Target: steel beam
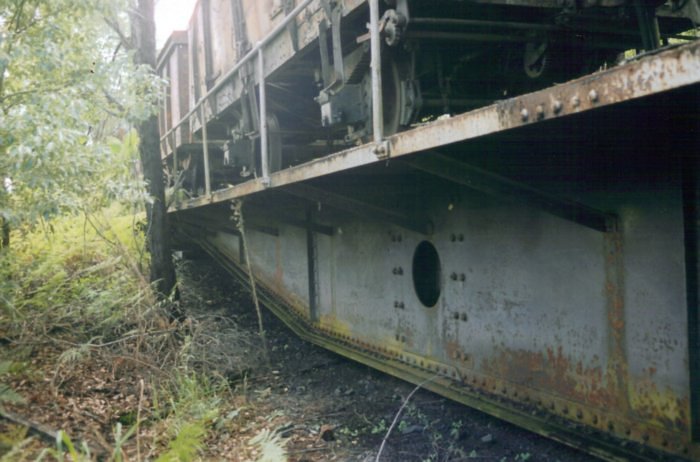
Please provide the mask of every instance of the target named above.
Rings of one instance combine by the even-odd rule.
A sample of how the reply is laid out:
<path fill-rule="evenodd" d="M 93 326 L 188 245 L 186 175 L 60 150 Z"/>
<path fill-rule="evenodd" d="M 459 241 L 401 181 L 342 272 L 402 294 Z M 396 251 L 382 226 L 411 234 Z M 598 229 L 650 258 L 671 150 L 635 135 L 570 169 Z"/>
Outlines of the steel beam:
<path fill-rule="evenodd" d="M 269 161 L 268 138 L 267 108 L 266 89 L 266 82 L 264 68 L 264 48 L 261 44 L 258 50 L 258 65 L 259 97 L 259 112 L 261 157 L 262 179 L 262 184 L 268 187 L 270 183 L 269 174 Z"/>
<path fill-rule="evenodd" d="M 430 220 L 426 217 L 414 217 L 392 210 L 382 208 L 375 205 L 352 198 L 304 184 L 295 184 L 284 187 L 283 191 L 295 196 L 300 197 L 315 202 L 319 202 L 341 210 L 349 212 L 355 215 L 377 221 L 391 223 L 404 228 L 426 235 L 432 234 L 433 226 Z"/>
<path fill-rule="evenodd" d="M 441 154 L 434 153 L 413 158 L 407 163 L 413 168 L 504 200 L 523 203 L 531 207 L 543 210 L 560 218 L 603 232 L 608 231 L 608 226 L 614 216 L 579 203 L 565 199 L 555 197 L 532 187 L 456 160 Z"/>
<path fill-rule="evenodd" d="M 496 133 L 605 107 L 700 83 L 700 40 L 685 45 L 651 54 L 635 61 L 549 88 L 503 101 L 447 119 L 437 121 L 390 137 L 386 141 L 390 147 L 390 159 L 437 148 L 449 144 L 461 142 Z M 376 152 L 377 144 L 372 143 L 340 152 L 271 174 L 270 179 L 272 187 L 278 187 L 380 162 Z M 193 199 L 175 207 L 171 210 L 185 209 L 229 200 L 265 190 L 267 186 L 258 178 L 232 187 L 213 192 L 211 197 Z"/>
<path fill-rule="evenodd" d="M 282 212 L 275 212 L 274 216 L 266 213 L 258 215 L 255 211 L 255 218 L 259 217 L 269 222 L 277 222 L 312 231 L 312 232 L 329 236 L 334 236 L 335 229 L 331 226 L 322 225 L 314 222 L 310 222 L 307 220 L 298 219 Z"/>
<path fill-rule="evenodd" d="M 310 319 L 313 324 L 319 321 L 319 297 L 318 274 L 318 257 L 317 238 L 311 226 L 314 220 L 314 211 L 312 206 L 307 207 L 306 221 L 308 225 L 306 229 L 307 253 L 308 283 L 309 309 Z"/>
<path fill-rule="evenodd" d="M 181 222 L 190 224 L 192 226 L 205 227 L 209 226 L 218 231 L 233 234 L 239 234 L 233 223 L 226 218 L 218 218 L 227 216 L 214 213 L 209 214 L 205 213 L 195 213 L 188 217 L 184 217 L 180 218 Z M 280 233 L 278 228 L 256 223 L 246 217 L 246 228 L 260 232 L 272 236 L 279 236 Z"/>
<path fill-rule="evenodd" d="M 379 0 L 369 0 L 370 16 L 370 25 L 371 65 L 372 114 L 374 142 L 378 144 L 382 142 L 384 137 L 383 130 L 382 84 L 381 65 L 381 38 L 379 28 Z"/>
<path fill-rule="evenodd" d="M 332 335 L 331 331 L 310 323 L 298 314 L 300 309 L 291 301 L 283 297 L 264 279 L 258 277 L 259 294 L 264 305 L 288 326 L 300 338 L 378 370 L 415 384 L 419 384 L 424 388 L 511 423 L 607 460 L 642 460 L 647 461 L 660 460 L 657 453 L 640 453 L 636 446 L 625 444 L 621 444 L 620 440 L 599 438 L 577 425 L 563 422 L 545 413 L 530 410 L 529 406 L 519 407 L 510 405 L 508 400 L 491 393 L 480 391 L 458 380 L 452 380 L 442 377 L 433 370 L 415 365 L 409 365 L 397 359 L 389 349 L 372 350 L 370 344 L 356 341 L 347 335 Z M 236 264 L 231 257 L 204 240 L 192 236 L 203 249 L 246 286 L 250 284 L 242 267 Z"/>
<path fill-rule="evenodd" d="M 202 135 L 203 157 L 204 166 L 205 188 L 205 195 L 208 196 L 211 194 L 211 186 L 210 163 L 208 144 L 207 131 L 207 127 L 205 110 L 205 106 L 203 103 L 200 107 L 200 113 L 202 128 Z"/>
<path fill-rule="evenodd" d="M 685 155 L 683 169 L 683 200 L 686 284 L 687 315 L 688 331 L 688 361 L 689 375 L 691 438 L 694 442 L 700 441 L 700 263 L 699 259 L 700 251 L 700 159 L 695 151 L 689 148 Z"/>

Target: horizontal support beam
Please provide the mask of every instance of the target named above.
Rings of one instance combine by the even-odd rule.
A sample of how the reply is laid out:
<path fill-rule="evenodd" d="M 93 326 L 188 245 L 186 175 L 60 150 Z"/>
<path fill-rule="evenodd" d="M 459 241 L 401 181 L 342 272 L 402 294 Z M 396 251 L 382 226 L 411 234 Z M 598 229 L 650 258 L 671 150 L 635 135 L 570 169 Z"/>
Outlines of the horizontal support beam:
<path fill-rule="evenodd" d="M 193 227 L 205 230 L 213 230 L 219 232 L 224 232 L 229 234 L 238 235 L 239 233 L 233 222 L 225 219 L 218 219 L 216 215 L 208 215 L 204 213 L 196 213 L 189 216 L 181 218 L 177 223 L 183 223 Z M 245 228 L 256 231 L 276 237 L 280 235 L 279 229 L 265 224 L 256 223 L 255 221 L 245 219 Z"/>
<path fill-rule="evenodd" d="M 283 191 L 295 196 L 312 201 L 321 203 L 351 213 L 355 215 L 373 220 L 390 223 L 394 224 L 403 228 L 411 230 L 421 234 L 431 234 L 433 230 L 433 225 L 429 219 L 420 217 L 412 217 L 394 210 L 384 209 L 373 204 L 318 188 L 304 184 L 296 184 L 283 187 Z"/>
<path fill-rule="evenodd" d="M 649 54 L 634 61 L 535 92 L 500 101 L 488 106 L 449 118 L 438 120 L 392 136 L 388 138 L 390 159 L 440 148 L 448 144 L 463 142 L 505 131 L 603 108 L 700 83 L 700 40 L 681 46 Z M 269 186 L 257 178 L 214 192 L 209 196 L 202 196 L 171 206 L 171 211 L 184 210 L 233 199 L 307 180 L 381 162 L 374 152 L 375 145 L 370 143 L 313 160 L 303 164 L 271 173 Z"/>
<path fill-rule="evenodd" d="M 323 225 L 315 223 L 310 223 L 302 219 L 297 218 L 285 213 L 276 211 L 271 213 L 261 212 L 257 211 L 247 213 L 255 214 L 253 219 L 264 221 L 281 223 L 300 228 L 310 230 L 317 233 L 329 236 L 333 236 L 335 232 L 335 228 L 331 226 Z M 251 203 L 247 203 L 246 208 L 250 207 Z"/>
<path fill-rule="evenodd" d="M 558 217 L 601 232 L 606 232 L 615 219 L 615 215 L 603 212 L 570 200 L 555 197 L 532 187 L 456 160 L 445 155 L 434 153 L 417 157 L 408 161 L 408 165 L 415 169 L 453 182 L 483 193 L 513 202 L 522 203 L 531 207 L 542 210 Z"/>

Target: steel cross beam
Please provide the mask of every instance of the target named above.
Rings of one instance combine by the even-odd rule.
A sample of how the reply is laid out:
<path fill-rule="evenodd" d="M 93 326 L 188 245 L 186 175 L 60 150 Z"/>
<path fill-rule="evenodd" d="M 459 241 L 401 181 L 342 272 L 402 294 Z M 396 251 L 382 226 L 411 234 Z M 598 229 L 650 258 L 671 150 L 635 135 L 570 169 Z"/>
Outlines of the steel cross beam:
<path fill-rule="evenodd" d="M 274 213 L 256 210 L 254 211 L 248 211 L 248 217 L 254 220 L 258 219 L 270 222 L 277 222 L 303 229 L 328 236 L 334 236 L 334 228 L 331 226 L 323 225 L 309 221 L 305 219 L 300 219 L 296 218 L 291 215 L 275 210 Z M 245 206 L 250 207 L 253 205 L 249 203 Z"/>
<path fill-rule="evenodd" d="M 598 231 L 607 232 L 615 217 L 613 214 L 603 212 L 577 202 L 552 196 L 528 185 L 523 184 L 471 165 L 461 162 L 442 154 L 432 153 L 409 160 L 408 165 L 416 169 L 493 196 L 510 201 L 523 203 L 534 208 L 542 210 L 558 217 Z"/>
<path fill-rule="evenodd" d="M 426 217 L 413 217 L 394 210 L 388 210 L 360 200 L 335 193 L 304 184 L 294 184 L 283 187 L 282 191 L 298 197 L 328 205 L 332 207 L 352 213 L 358 216 L 378 221 L 392 223 L 401 227 L 426 235 L 432 234 L 433 228 L 432 222 Z"/>

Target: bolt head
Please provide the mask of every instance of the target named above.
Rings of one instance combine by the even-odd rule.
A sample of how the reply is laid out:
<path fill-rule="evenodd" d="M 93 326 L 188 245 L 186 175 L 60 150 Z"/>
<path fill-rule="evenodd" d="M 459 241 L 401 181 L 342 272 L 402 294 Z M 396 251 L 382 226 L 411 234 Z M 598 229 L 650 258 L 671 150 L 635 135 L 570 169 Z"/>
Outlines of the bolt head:
<path fill-rule="evenodd" d="M 373 151 L 373 153 L 378 157 L 383 158 L 388 156 L 388 147 L 386 143 L 378 143 L 374 146 Z"/>
<path fill-rule="evenodd" d="M 544 118 L 545 113 L 544 108 L 545 107 L 541 104 L 536 107 L 536 114 L 538 119 L 540 119 Z"/>
<path fill-rule="evenodd" d="M 594 102 L 592 103 L 598 102 L 599 97 L 597 91 L 593 89 L 588 93 L 588 98 L 590 102 Z"/>
<path fill-rule="evenodd" d="M 552 109 L 555 114 L 559 114 L 563 108 L 561 101 L 557 100 L 553 102 Z"/>
<path fill-rule="evenodd" d="M 524 123 L 525 122 L 529 119 L 529 112 L 526 108 L 522 109 L 520 115 L 521 115 L 521 119 Z"/>

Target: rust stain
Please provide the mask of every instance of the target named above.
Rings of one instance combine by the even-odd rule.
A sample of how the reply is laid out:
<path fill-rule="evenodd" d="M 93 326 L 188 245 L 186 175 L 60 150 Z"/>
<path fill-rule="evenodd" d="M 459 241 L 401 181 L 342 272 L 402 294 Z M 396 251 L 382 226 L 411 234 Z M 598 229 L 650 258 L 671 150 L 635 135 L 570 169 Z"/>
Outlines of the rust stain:
<path fill-rule="evenodd" d="M 610 370 L 605 370 L 600 366 L 586 366 L 580 361 L 573 361 L 565 355 L 561 346 L 557 348 L 548 347 L 544 352 L 534 352 L 526 350 L 503 350 L 497 358 L 482 361 L 482 368 L 488 373 L 518 384 L 527 386 L 539 390 L 553 393 L 561 397 L 599 408 L 610 409 L 619 408 L 619 399 L 614 387 L 615 380 L 610 380 L 615 373 Z"/>
<path fill-rule="evenodd" d="M 628 365 L 625 347 L 625 311 L 624 288 L 623 240 L 621 224 L 617 218 L 608 223 L 609 229 L 604 236 L 605 280 L 605 293 L 607 302 L 608 332 L 608 361 L 606 373 L 606 389 L 615 396 L 615 409 L 623 414 L 629 412 L 630 406 L 628 393 L 629 385 L 629 376 Z"/>
<path fill-rule="evenodd" d="M 319 319 L 319 326 L 327 329 L 336 334 L 343 336 L 351 336 L 352 332 L 352 325 L 349 323 L 338 318 L 334 315 L 322 314 Z"/>
<path fill-rule="evenodd" d="M 635 379 L 630 389 L 630 403 L 634 414 L 640 419 L 668 430 L 678 432 L 685 432 L 689 427 L 689 398 L 685 396 L 679 396 L 667 386 L 661 391 L 653 380 L 656 373 L 656 368 L 645 369 L 645 376 Z"/>
<path fill-rule="evenodd" d="M 448 358 L 458 363 L 461 363 L 461 366 L 469 369 L 473 369 L 473 357 L 468 351 L 464 350 L 458 342 L 453 340 L 449 340 L 444 343 L 444 348 Z"/>
<path fill-rule="evenodd" d="M 552 393 L 561 398 L 580 403 L 586 406 L 600 409 L 607 413 L 626 414 L 627 406 L 631 407 L 633 418 L 639 422 L 643 422 L 648 434 L 654 433 L 654 428 L 679 433 L 687 431 L 689 423 L 688 418 L 689 401 L 687 396 L 679 396 L 669 388 L 660 391 L 652 379 L 657 372 L 655 368 L 647 369 L 645 378 L 631 378 L 626 387 L 628 393 L 621 397 L 619 391 L 617 364 L 613 361 L 606 367 L 598 366 L 584 366 L 581 361 L 576 361 L 564 354 L 562 347 L 550 348 L 542 352 L 535 352 L 524 350 L 504 350 L 496 357 L 481 363 L 484 372 L 511 382 L 537 390 Z M 446 344 L 448 353 L 458 351 L 458 346 Z"/>

